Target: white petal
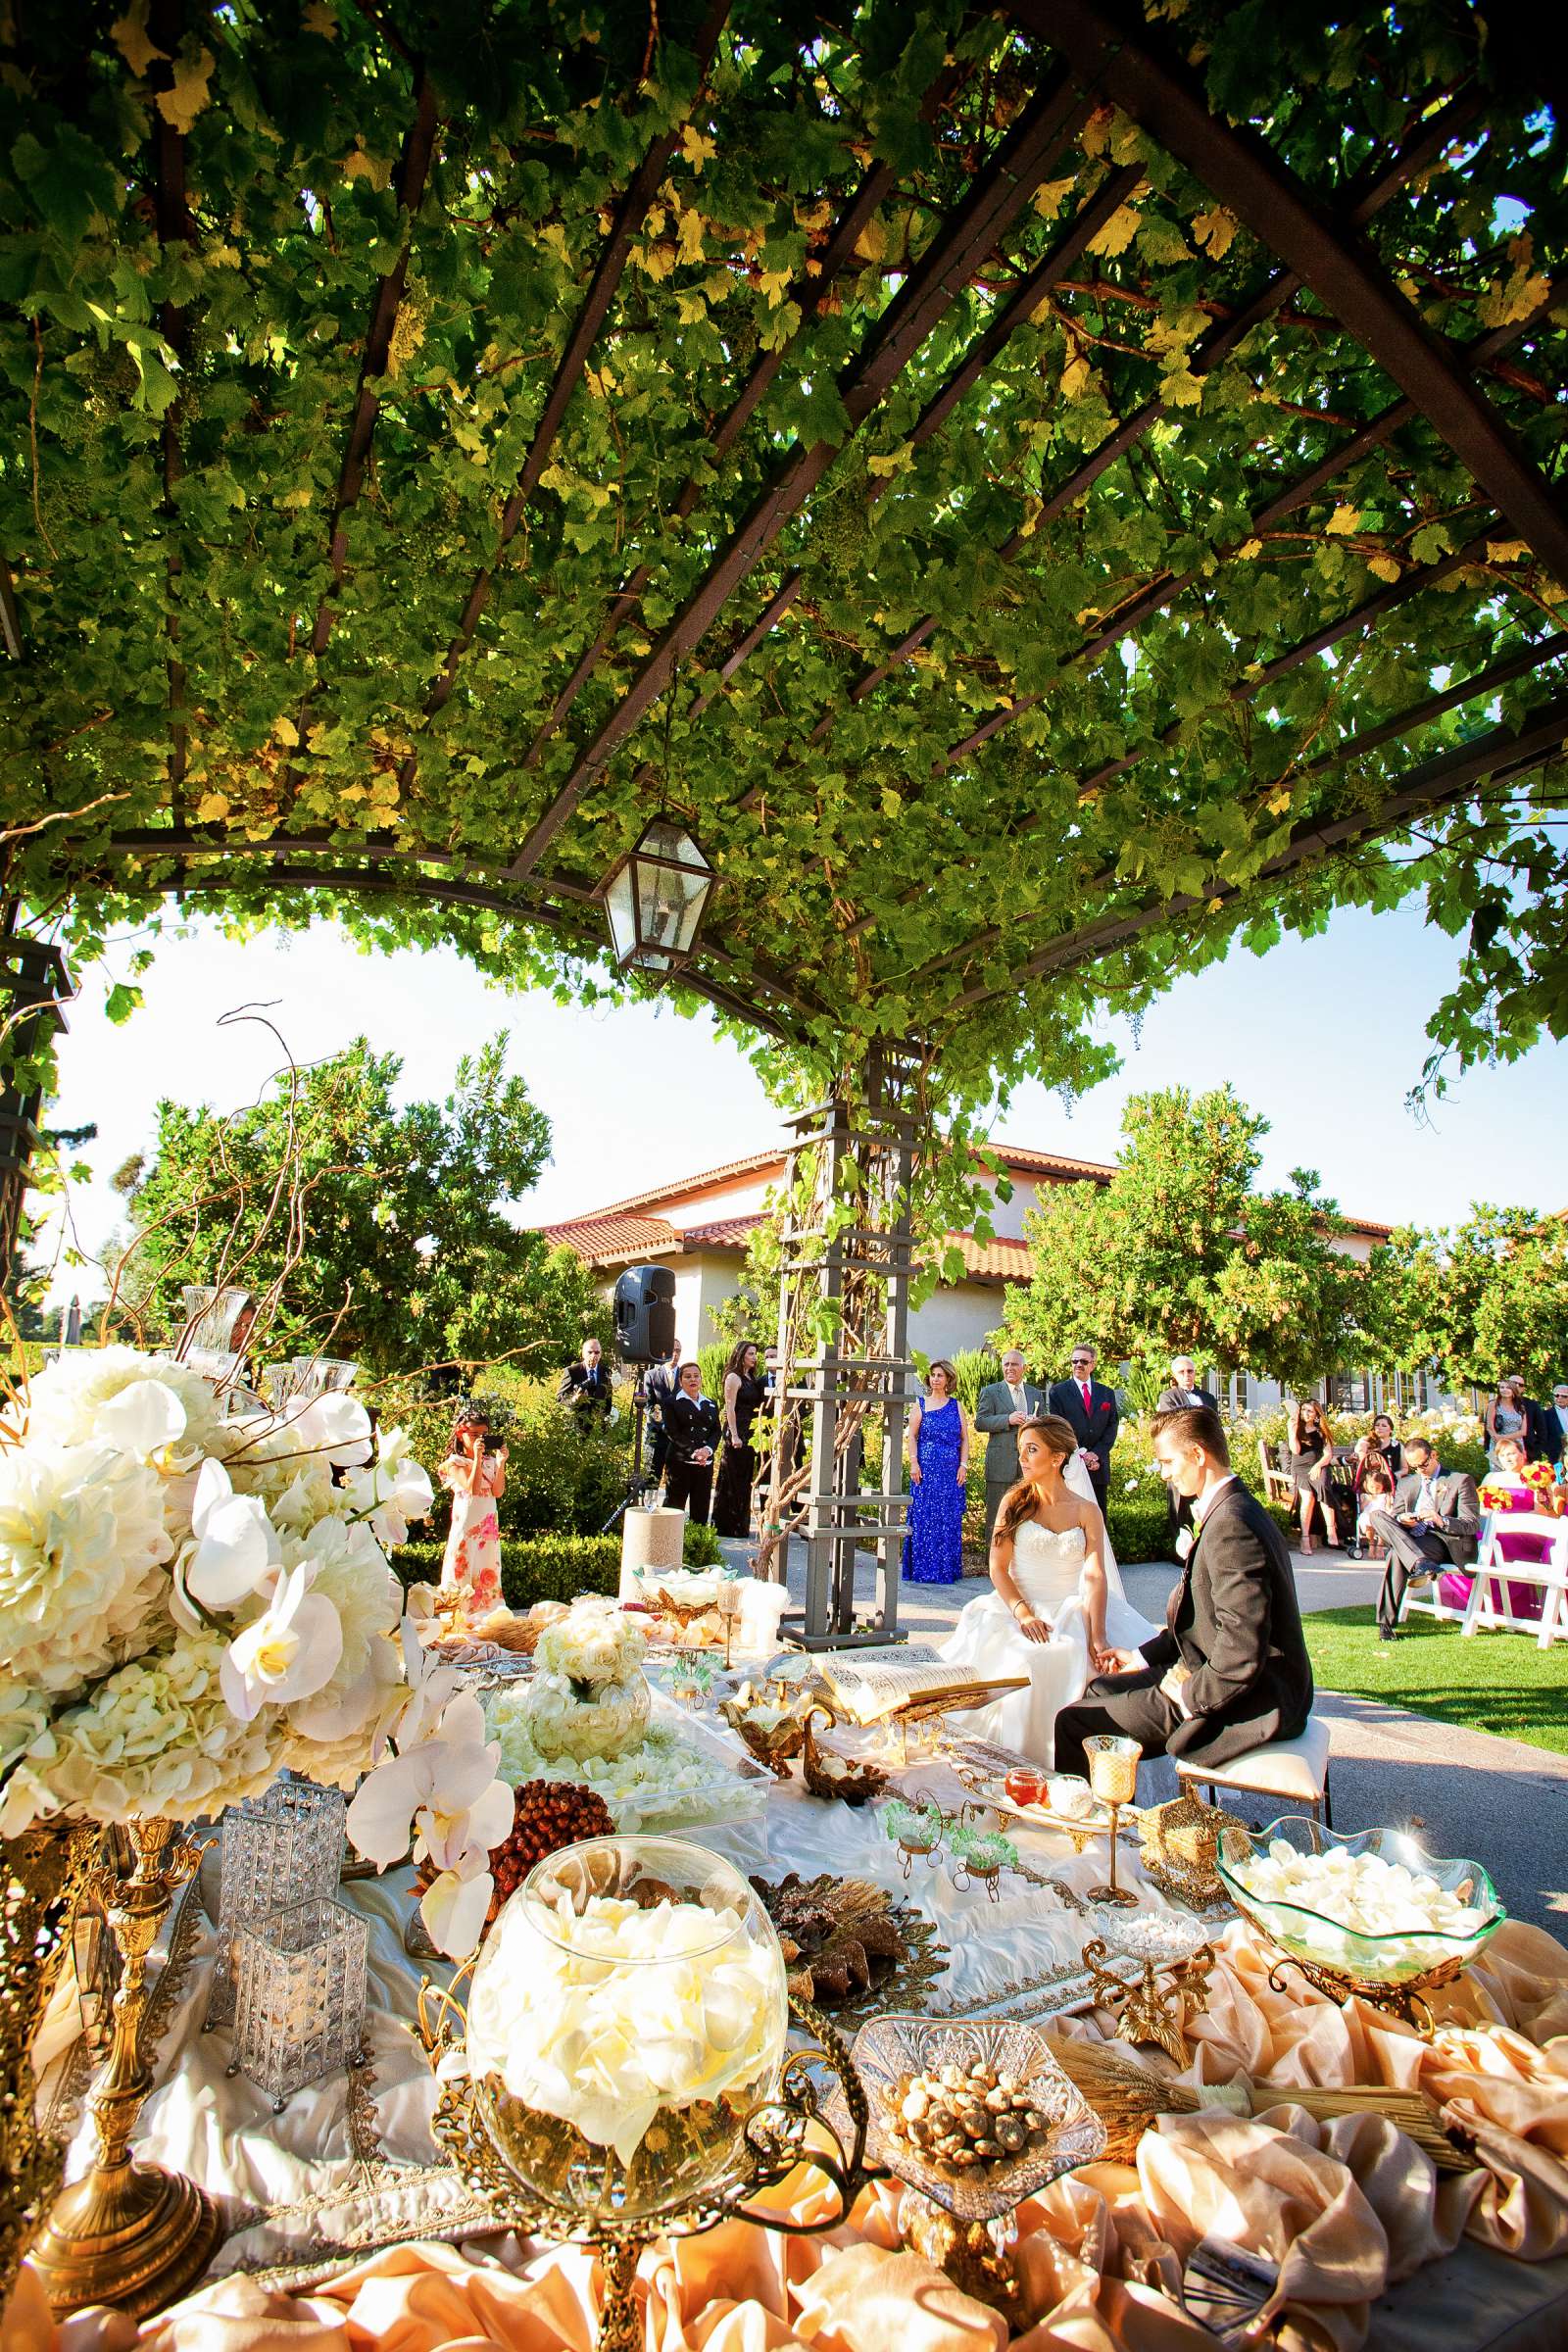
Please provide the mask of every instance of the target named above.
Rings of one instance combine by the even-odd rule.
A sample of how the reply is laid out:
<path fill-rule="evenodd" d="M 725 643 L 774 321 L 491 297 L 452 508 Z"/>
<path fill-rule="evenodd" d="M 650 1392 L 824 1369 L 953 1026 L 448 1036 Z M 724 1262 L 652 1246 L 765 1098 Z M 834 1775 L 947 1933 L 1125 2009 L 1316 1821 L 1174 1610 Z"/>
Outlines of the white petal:
<path fill-rule="evenodd" d="M 415 1812 L 424 1793 L 415 1754 L 391 1757 L 368 1775 L 348 1807 L 347 1832 L 357 1851 L 382 1868 L 402 1860 L 410 1846 Z"/>
<path fill-rule="evenodd" d="M 441 1872 L 423 1895 L 419 1908 L 424 1925 L 437 1948 L 451 1957 L 462 1958 L 473 1950 L 482 1932 L 494 1884 L 487 1870 L 483 1874 L 465 1881 L 452 1871 Z"/>
<path fill-rule="evenodd" d="M 255 1496 L 230 1494 L 215 1501 L 205 1512 L 199 1541 L 185 1565 L 185 1581 L 191 1595 L 209 1609 L 227 1609 L 256 1591 L 281 1558 L 280 1543 L 261 1501 Z"/>
<path fill-rule="evenodd" d="M 473 1843 L 488 1852 L 512 1834 L 515 1816 L 514 1792 L 506 1781 L 498 1778 L 481 1793 L 467 1811 L 468 1834 Z"/>
<path fill-rule="evenodd" d="M 215 1456 L 210 1456 L 203 1461 L 196 1479 L 191 1507 L 191 1522 L 193 1533 L 200 1538 L 206 1521 L 214 1506 L 233 1494 L 232 1482 L 222 1461 Z"/>
<path fill-rule="evenodd" d="M 186 1430 L 186 1413 L 176 1394 L 164 1383 L 152 1378 L 129 1383 L 99 1408 L 95 1418 L 98 1432 L 124 1451 L 144 1461 L 163 1446 L 173 1444 Z"/>

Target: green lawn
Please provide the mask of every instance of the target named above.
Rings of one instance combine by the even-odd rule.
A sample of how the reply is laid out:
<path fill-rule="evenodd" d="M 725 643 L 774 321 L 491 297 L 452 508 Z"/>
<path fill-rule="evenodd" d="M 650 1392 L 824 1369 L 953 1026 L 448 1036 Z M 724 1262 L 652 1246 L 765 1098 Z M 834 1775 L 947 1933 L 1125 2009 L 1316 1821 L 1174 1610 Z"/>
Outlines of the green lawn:
<path fill-rule="evenodd" d="M 1406 1621 L 1396 1643 L 1381 1643 L 1370 1611 L 1363 1606 L 1309 1613 L 1302 1620 L 1315 1679 L 1322 1689 L 1387 1703 L 1568 1755 L 1568 1643 L 1557 1642 L 1544 1653 L 1532 1639 L 1507 1633 L 1482 1633 L 1464 1640 L 1455 1626 L 1420 1616 Z"/>

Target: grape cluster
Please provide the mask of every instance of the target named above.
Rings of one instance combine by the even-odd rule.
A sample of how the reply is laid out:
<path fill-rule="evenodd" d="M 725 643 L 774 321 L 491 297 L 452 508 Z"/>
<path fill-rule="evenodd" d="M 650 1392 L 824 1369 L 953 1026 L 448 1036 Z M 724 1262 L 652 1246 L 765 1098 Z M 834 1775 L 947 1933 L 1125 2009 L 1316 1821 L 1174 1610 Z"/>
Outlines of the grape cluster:
<path fill-rule="evenodd" d="M 541 1859 L 578 1840 L 612 1835 L 615 1825 L 602 1797 L 585 1786 L 535 1779 L 515 1790 L 514 1826 L 508 1838 L 490 1853 L 490 1867 L 495 1884 L 487 1923 L 495 1918 L 504 1902 Z"/>

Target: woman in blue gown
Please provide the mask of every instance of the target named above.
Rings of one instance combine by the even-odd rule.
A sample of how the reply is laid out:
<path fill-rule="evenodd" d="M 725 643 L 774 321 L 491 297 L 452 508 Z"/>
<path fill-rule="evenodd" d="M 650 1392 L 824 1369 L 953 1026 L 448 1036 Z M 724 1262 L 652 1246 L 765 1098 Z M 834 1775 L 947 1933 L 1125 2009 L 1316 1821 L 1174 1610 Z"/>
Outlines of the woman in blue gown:
<path fill-rule="evenodd" d="M 959 1580 L 962 1570 L 961 1549 L 969 1438 L 968 1424 L 956 1395 L 956 1377 L 952 1363 L 940 1358 L 932 1360 L 926 1384 L 926 1401 L 911 1411 L 906 1442 L 910 1488 L 907 1529 L 903 1555 L 903 1575 L 911 1582 L 948 1585 Z"/>

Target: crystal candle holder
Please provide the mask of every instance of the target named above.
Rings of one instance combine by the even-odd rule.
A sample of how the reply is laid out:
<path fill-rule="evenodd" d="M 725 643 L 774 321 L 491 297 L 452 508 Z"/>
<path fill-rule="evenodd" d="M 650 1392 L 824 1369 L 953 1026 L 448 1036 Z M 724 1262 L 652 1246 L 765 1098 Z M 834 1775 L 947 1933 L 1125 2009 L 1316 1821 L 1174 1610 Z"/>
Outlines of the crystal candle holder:
<path fill-rule="evenodd" d="M 335 1893 L 346 1849 L 346 1800 L 342 1792 L 297 1779 L 277 1782 L 262 1795 L 227 1809 L 221 1824 L 219 1934 L 206 2028 L 231 2024 L 236 2007 L 231 1944 L 237 1928 L 304 1899 Z"/>
<path fill-rule="evenodd" d="M 353 2064 L 360 2054 L 364 2029 L 367 1935 L 366 1922 L 335 1902 L 317 1895 L 238 1928 L 234 1937 L 235 2051 L 228 2073 L 244 2072 L 279 2112 L 298 2088 Z"/>

